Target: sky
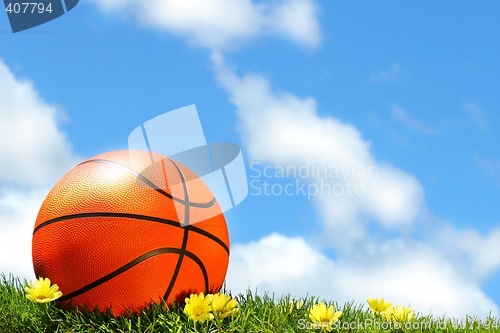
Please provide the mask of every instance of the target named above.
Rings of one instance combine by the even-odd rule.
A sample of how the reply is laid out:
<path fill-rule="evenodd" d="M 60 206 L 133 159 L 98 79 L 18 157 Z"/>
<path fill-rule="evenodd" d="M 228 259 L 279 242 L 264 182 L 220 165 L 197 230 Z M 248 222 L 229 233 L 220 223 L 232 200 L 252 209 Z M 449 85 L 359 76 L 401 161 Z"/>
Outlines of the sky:
<path fill-rule="evenodd" d="M 23 32 L 12 33 L 5 13 L 0 13 L 0 236 L 0 272 L 33 280 L 31 257 L 31 232 L 42 201 L 55 182 L 79 162 L 103 152 L 126 148 L 129 133 L 140 124 L 164 112 L 195 103 L 208 141 L 225 141 L 240 144 L 245 160 L 250 191 L 245 201 L 225 214 L 232 244 L 226 287 L 235 293 L 249 289 L 264 293 L 318 296 L 325 300 L 365 302 L 367 297 L 384 297 L 396 304 L 409 305 L 420 313 L 460 317 L 500 315 L 500 204 L 500 135 L 500 26 L 498 1 L 424 1 L 204 0 L 82 0 L 73 10 L 51 22 Z"/>

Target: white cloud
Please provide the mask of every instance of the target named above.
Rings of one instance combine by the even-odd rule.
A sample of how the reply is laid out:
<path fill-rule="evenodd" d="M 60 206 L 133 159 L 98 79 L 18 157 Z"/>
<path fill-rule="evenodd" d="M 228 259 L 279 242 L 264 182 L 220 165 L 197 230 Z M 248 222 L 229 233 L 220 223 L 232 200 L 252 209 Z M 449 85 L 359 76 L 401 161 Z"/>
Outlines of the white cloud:
<path fill-rule="evenodd" d="M 20 278 L 32 279 L 34 275 L 32 263 L 31 246 L 32 234 L 38 211 L 48 190 L 39 189 L 31 190 L 22 190 L 2 189 L 0 186 L 0 232 L 2 239 L 0 243 L 0 273 L 11 274 Z"/>
<path fill-rule="evenodd" d="M 231 250 L 231 261 L 227 279 L 229 289 L 234 292 L 241 292 L 250 287 L 257 287 L 260 292 L 271 290 L 281 294 L 286 294 L 293 291 L 303 295 L 319 290 L 312 290 L 318 287 L 313 281 L 319 276 L 318 271 L 321 267 L 323 273 L 335 270 L 330 260 L 317 251 L 309 247 L 302 238 L 286 238 L 278 234 L 273 234 L 258 241 L 247 244 L 235 244 Z"/>
<path fill-rule="evenodd" d="M 45 184 L 56 176 L 65 172 L 74 161 L 70 146 L 64 134 L 59 130 L 56 120 L 57 108 L 43 101 L 29 80 L 16 78 L 6 65 L 0 59 L 0 81 L 2 85 L 0 92 L 0 184 L 5 183 L 26 185 Z"/>
<path fill-rule="evenodd" d="M 50 185 L 72 167 L 77 158 L 73 153 L 64 133 L 59 129 L 56 121 L 57 111 L 55 107 L 48 104 L 42 99 L 30 81 L 18 79 L 0 59 L 0 81 L 2 85 L 0 92 L 0 231 L 2 238 L 0 245 L 0 273 L 12 274 L 21 278 L 31 278 L 33 274 L 31 259 L 31 237 L 37 214 Z"/>
<path fill-rule="evenodd" d="M 277 6 L 271 10 L 271 14 L 267 18 L 270 31 L 276 30 L 275 31 L 283 33 L 283 35 L 304 45 L 311 46 L 317 46 L 320 42 L 320 28 L 316 18 L 317 8 L 313 0 L 287 0 Z"/>
<path fill-rule="evenodd" d="M 306 46 L 311 47 L 319 45 L 321 37 L 319 25 L 316 18 L 317 8 L 314 0 L 282 0 L 270 2 L 254 2 L 250 0 L 152 0 L 148 1 L 132 0 L 90 0 L 105 10 L 110 11 L 118 11 L 136 18 L 140 24 L 166 30 L 186 38 L 192 43 L 215 49 L 226 49 L 235 47 L 235 45 L 263 35 L 274 35 L 284 37 Z"/>
<path fill-rule="evenodd" d="M 486 279 L 492 273 L 500 268 L 500 226 L 495 227 L 487 235 L 482 235 L 476 230 L 472 228 L 456 230 L 451 226 L 447 224 L 436 236 L 436 241 L 442 245 L 443 250 L 451 260 L 461 264 L 463 270 L 462 274 L 467 275 L 479 281 Z"/>
<path fill-rule="evenodd" d="M 261 293 L 268 291 L 274 292 L 277 296 L 291 294 L 296 297 L 317 296 L 323 299 L 334 300 L 340 303 L 354 301 L 364 305 L 368 297 L 384 297 L 396 304 L 410 305 L 414 309 L 422 314 L 446 315 L 464 319 L 466 314 L 479 316 L 485 319 L 489 314 L 498 315 L 500 310 L 474 282 L 462 276 L 454 267 L 426 247 L 414 243 L 388 242 L 381 244 L 374 253 L 359 260 L 345 258 L 333 260 L 326 257 L 299 237 L 287 237 L 277 234 L 272 234 L 256 242 L 233 245 L 227 281 L 227 287 L 233 292 L 245 292 L 249 287 Z"/>
<path fill-rule="evenodd" d="M 419 132 L 424 134 L 433 135 L 439 134 L 439 131 L 436 129 L 423 123 L 409 115 L 404 109 L 398 106 L 394 106 L 391 111 L 391 113 L 394 119 L 416 132 Z"/>
<path fill-rule="evenodd" d="M 346 170 L 346 174 L 333 177 L 327 175 L 309 177 L 309 181 L 332 191 L 324 191 L 316 196 L 324 220 L 332 234 L 343 248 L 351 243 L 364 239 L 365 233 L 364 220 L 371 219 L 386 227 L 411 224 L 419 210 L 423 197 L 422 188 L 415 178 L 385 163 L 380 163 L 375 160 L 370 151 L 370 144 L 362 138 L 361 133 L 353 126 L 331 117 L 322 118 L 317 115 L 316 102 L 312 97 L 301 99 L 286 92 L 274 92 L 265 78 L 257 75 L 237 76 L 225 67 L 220 55 L 214 55 L 218 80 L 229 93 L 231 102 L 236 105 L 244 140 L 251 158 L 277 165 L 300 167 L 309 162 L 315 168 L 325 167 Z M 361 195 L 348 194 L 348 186 L 357 186 Z M 332 189 L 345 189 L 344 193 Z"/>

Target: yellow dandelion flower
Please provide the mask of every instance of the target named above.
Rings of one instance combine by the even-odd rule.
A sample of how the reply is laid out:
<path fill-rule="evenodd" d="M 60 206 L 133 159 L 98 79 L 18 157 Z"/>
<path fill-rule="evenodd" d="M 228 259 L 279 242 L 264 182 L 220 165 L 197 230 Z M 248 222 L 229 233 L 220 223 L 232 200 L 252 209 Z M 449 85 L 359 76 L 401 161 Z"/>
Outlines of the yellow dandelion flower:
<path fill-rule="evenodd" d="M 63 293 L 59 289 L 57 283 L 51 286 L 51 282 L 49 278 L 45 278 L 40 277 L 37 281 L 36 279 L 34 286 L 31 282 L 29 286 L 25 287 L 26 297 L 30 300 L 34 302 L 41 303 L 47 303 L 55 300 L 61 297 Z"/>
<path fill-rule="evenodd" d="M 334 308 L 333 305 L 327 308 L 325 303 L 321 302 L 312 307 L 309 312 L 309 318 L 311 322 L 320 324 L 320 328 L 326 328 L 327 331 L 331 331 L 332 327 L 331 326 L 336 322 L 337 322 L 342 314 L 342 311 L 334 312 Z"/>
<path fill-rule="evenodd" d="M 187 315 L 194 321 L 204 322 L 204 321 L 213 319 L 213 314 L 209 311 L 211 311 L 211 304 L 210 306 L 211 301 L 209 297 L 205 296 L 203 292 L 199 294 L 191 294 L 190 297 L 185 299 L 186 304 L 183 312 Z"/>
<path fill-rule="evenodd" d="M 388 307 L 392 306 L 392 303 L 384 301 L 384 298 L 381 298 L 380 300 L 372 298 L 368 298 L 367 301 L 370 306 L 370 310 L 376 313 L 376 315 L 379 315 L 384 313 Z"/>
<path fill-rule="evenodd" d="M 238 311 L 237 304 L 236 300 L 222 293 L 213 294 L 207 295 L 211 301 L 211 308 L 214 315 L 221 319 L 225 318 L 233 314 Z"/>
<path fill-rule="evenodd" d="M 414 313 L 411 308 L 402 306 L 403 305 L 399 305 L 395 307 L 395 308 L 391 306 L 386 309 L 385 312 L 385 316 L 387 320 L 391 320 L 394 322 L 405 323 L 403 322 L 411 321 L 415 319 Z"/>

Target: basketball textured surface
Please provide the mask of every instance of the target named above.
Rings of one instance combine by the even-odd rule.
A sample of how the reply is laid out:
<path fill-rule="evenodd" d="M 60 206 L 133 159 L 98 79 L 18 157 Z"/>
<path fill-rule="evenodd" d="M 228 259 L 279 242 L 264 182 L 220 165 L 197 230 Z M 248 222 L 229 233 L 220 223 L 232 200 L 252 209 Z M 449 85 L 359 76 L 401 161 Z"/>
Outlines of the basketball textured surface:
<path fill-rule="evenodd" d="M 130 311 L 137 312 L 152 302 L 160 303 L 163 298 L 168 305 L 175 301 L 181 301 L 191 293 L 216 292 L 221 288 L 226 274 L 229 256 L 229 241 L 226 223 L 222 212 L 213 195 L 204 182 L 183 165 L 164 156 L 143 151 L 113 151 L 96 156 L 79 164 L 62 178 L 49 193 L 43 203 L 35 224 L 32 247 L 34 269 L 37 277 L 48 277 L 64 292 L 60 300 L 62 306 L 67 308 L 110 309 L 115 316 Z"/>

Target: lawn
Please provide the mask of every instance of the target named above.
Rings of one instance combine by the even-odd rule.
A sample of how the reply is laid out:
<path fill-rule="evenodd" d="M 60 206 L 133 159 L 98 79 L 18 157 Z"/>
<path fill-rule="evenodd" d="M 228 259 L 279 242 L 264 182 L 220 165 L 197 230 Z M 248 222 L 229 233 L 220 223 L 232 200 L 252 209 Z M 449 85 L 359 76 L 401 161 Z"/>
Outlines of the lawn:
<path fill-rule="evenodd" d="M 160 305 L 155 305 L 137 315 L 122 316 L 115 318 L 105 313 L 91 312 L 82 313 L 62 310 L 57 305 L 57 301 L 44 304 L 35 303 L 26 298 L 24 288 L 28 284 L 15 278 L 2 276 L 0 280 L 0 332 L 119 332 L 272 332 L 325 332 L 329 329 L 333 332 L 500 332 L 500 321 L 495 318 L 480 320 L 470 317 L 459 319 L 444 319 L 416 313 L 412 319 L 399 321 L 390 320 L 371 311 L 368 304 L 349 303 L 341 305 L 331 301 L 314 298 L 296 299 L 289 297 L 277 298 L 269 295 L 259 296 L 249 291 L 245 294 L 233 295 L 239 309 L 226 318 L 215 317 L 203 322 L 195 322 L 184 311 L 184 307 L 174 305 L 167 308 Z M 311 308 L 319 309 L 318 305 L 322 300 L 327 307 L 334 306 L 334 312 L 342 311 L 338 320 L 327 327 L 327 323 L 322 324 L 311 320 L 310 315 Z"/>

